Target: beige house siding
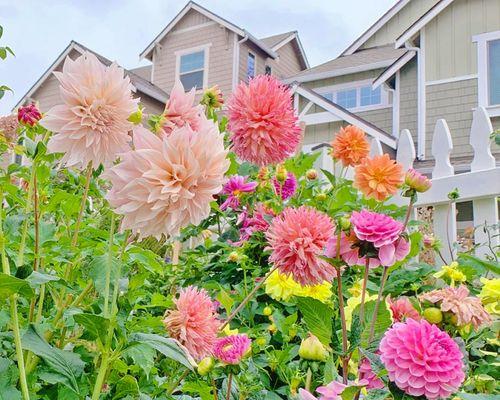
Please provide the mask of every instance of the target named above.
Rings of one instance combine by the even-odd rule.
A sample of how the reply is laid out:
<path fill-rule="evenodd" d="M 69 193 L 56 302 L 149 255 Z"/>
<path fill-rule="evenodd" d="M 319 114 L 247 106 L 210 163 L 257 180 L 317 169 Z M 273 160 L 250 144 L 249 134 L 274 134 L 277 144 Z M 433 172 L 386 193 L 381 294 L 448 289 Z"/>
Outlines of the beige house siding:
<path fill-rule="evenodd" d="M 276 76 L 281 79 L 298 73 L 303 69 L 299 58 L 300 50 L 299 50 L 295 40 L 292 40 L 277 50 L 279 57 L 277 60 L 270 60 L 269 62 L 272 69 L 272 74 Z"/>
<path fill-rule="evenodd" d="M 148 81 L 151 82 L 151 77 L 152 67 L 151 65 L 147 65 L 147 66 L 140 67 L 128 70 Z"/>
<path fill-rule="evenodd" d="M 416 146 L 417 130 L 417 68 L 416 61 L 412 60 L 400 70 L 400 130 L 405 129 L 410 130 Z"/>
<path fill-rule="evenodd" d="M 177 31 L 186 29 L 187 28 L 191 28 L 198 25 L 205 24 L 209 22 L 215 22 L 206 16 L 192 9 L 173 27 L 173 28 L 170 34 Z"/>
<path fill-rule="evenodd" d="M 335 134 L 345 123 L 341 121 L 332 122 L 323 124 L 311 125 L 306 127 L 303 141 L 303 145 L 316 144 L 325 143 L 329 143 L 334 139 Z"/>
<path fill-rule="evenodd" d="M 39 88 L 33 93 L 32 98 L 38 102 L 39 107 L 42 112 L 46 112 L 47 111 L 54 106 L 61 103 L 59 92 L 59 82 L 52 73 Z"/>
<path fill-rule="evenodd" d="M 440 0 L 411 0 L 406 6 L 395 15 L 372 36 L 361 46 L 362 49 L 394 43 L 397 37 L 399 37 L 401 33 L 414 23 L 419 17 Z"/>
<path fill-rule="evenodd" d="M 456 0 L 425 26 L 426 81 L 445 79 L 466 75 L 477 74 L 477 51 L 476 44 L 472 42 L 472 37 L 477 34 L 487 32 L 500 30 L 500 0 Z"/>
<path fill-rule="evenodd" d="M 160 114 L 164 111 L 165 105 L 157 100 L 150 97 L 146 95 L 142 95 L 140 98 L 140 103 L 143 105 L 145 114 Z"/>

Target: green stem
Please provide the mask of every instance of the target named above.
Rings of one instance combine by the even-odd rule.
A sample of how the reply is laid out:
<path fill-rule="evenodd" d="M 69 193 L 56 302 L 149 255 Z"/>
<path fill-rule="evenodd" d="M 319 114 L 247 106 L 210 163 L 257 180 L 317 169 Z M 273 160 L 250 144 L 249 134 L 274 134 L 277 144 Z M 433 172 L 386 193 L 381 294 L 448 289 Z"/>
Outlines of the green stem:
<path fill-rule="evenodd" d="M 385 284 L 387 280 L 389 267 L 385 266 L 383 267 L 383 272 L 377 298 L 375 305 L 370 327 L 368 343 L 369 345 L 373 339 L 374 335 L 375 325 L 377 319 L 379 307 L 381 302 L 384 288 Z"/>
<path fill-rule="evenodd" d="M 75 226 L 75 228 L 71 244 L 75 248 L 78 242 L 78 238 L 79 230 L 83 216 L 86 204 L 91 179 L 92 169 L 92 162 L 89 162 L 86 172 L 86 179 L 85 184 L 84 191 L 81 202 L 78 217 Z"/>
<path fill-rule="evenodd" d="M 186 369 L 183 373 L 179 378 L 179 379 L 175 381 L 173 385 L 168 389 L 167 394 L 169 396 L 171 395 L 180 384 L 186 377 L 189 374 L 190 370 L 188 369 Z"/>
<path fill-rule="evenodd" d="M 25 208 L 24 207 L 25 217 L 22 227 L 21 232 L 21 236 L 18 256 L 16 262 L 17 266 L 22 266 L 24 263 L 24 254 L 26 243 L 27 233 L 28 229 L 29 221 L 28 215 L 31 209 L 31 200 L 33 192 L 34 179 L 36 172 L 36 163 L 33 161 L 31 168 L 30 176 L 28 186 Z"/>
<path fill-rule="evenodd" d="M 364 326 L 364 308 L 365 304 L 366 290 L 369 272 L 369 257 L 365 256 L 366 259 L 365 264 L 364 274 L 362 286 L 361 299 L 359 315 L 360 319 L 360 323 Z"/>
<path fill-rule="evenodd" d="M 309 393 L 310 391 L 312 380 L 312 372 L 311 368 L 308 368 L 306 375 L 305 386 L 305 391 L 306 389 Z"/>
<path fill-rule="evenodd" d="M 103 314 L 105 318 L 109 318 L 109 303 L 110 287 L 111 273 L 113 261 L 113 244 L 115 221 L 115 215 L 113 212 L 112 214 L 110 226 L 109 240 L 108 249 L 108 256 L 106 268 L 104 300 Z"/>
<path fill-rule="evenodd" d="M 231 399 L 231 395 L 232 383 L 233 376 L 232 372 L 230 372 L 228 378 L 228 382 L 226 396 L 226 400 L 230 400 Z"/>

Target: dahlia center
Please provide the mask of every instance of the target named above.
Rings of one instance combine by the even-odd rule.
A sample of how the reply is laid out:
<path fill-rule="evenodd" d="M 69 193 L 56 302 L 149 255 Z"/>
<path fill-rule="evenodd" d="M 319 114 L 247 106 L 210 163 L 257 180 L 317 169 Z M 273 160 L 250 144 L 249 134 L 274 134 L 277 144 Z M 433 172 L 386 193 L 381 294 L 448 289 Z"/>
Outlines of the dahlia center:
<path fill-rule="evenodd" d="M 225 345 L 224 345 L 222 349 L 225 352 L 229 351 L 233 349 L 234 345 L 230 343 L 229 343 Z"/>
<path fill-rule="evenodd" d="M 110 128 L 113 124 L 114 117 L 114 113 L 113 109 L 102 100 L 94 100 L 90 106 L 83 106 L 81 110 L 83 115 L 82 116 L 82 125 L 88 126 L 92 129 L 98 131 L 102 133 L 109 133 Z"/>

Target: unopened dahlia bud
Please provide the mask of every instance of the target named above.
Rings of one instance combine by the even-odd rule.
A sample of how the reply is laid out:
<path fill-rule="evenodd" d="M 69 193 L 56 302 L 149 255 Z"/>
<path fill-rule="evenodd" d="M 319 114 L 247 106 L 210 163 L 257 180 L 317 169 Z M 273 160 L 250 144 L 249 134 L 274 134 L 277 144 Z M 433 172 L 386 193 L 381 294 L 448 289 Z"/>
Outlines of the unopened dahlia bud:
<path fill-rule="evenodd" d="M 303 359 L 313 361 L 324 361 L 328 354 L 324 346 L 317 337 L 312 334 L 308 334 L 310 335 L 305 339 L 303 339 L 299 348 L 299 356 Z"/>
<path fill-rule="evenodd" d="M 19 123 L 33 127 L 42 117 L 42 115 L 38 109 L 34 104 L 29 104 L 31 105 L 20 107 L 18 110 L 18 114 L 17 116 Z"/>
<path fill-rule="evenodd" d="M 423 315 L 424 319 L 433 324 L 437 324 L 441 323 L 443 319 L 443 315 L 441 310 L 439 308 L 433 307 L 429 307 L 424 310 Z"/>
<path fill-rule="evenodd" d="M 263 310 L 263 314 L 266 316 L 271 316 L 272 314 L 272 308 L 270 306 L 266 306 Z"/>
<path fill-rule="evenodd" d="M 138 125 L 142 123 L 143 115 L 143 108 L 140 104 L 138 108 L 138 109 L 128 117 L 128 121 L 136 125 Z"/>
<path fill-rule="evenodd" d="M 425 248 L 432 248 L 435 246 L 436 242 L 436 240 L 434 236 L 432 235 L 424 235 L 423 239 L 423 243 Z"/>
<path fill-rule="evenodd" d="M 349 229 L 351 225 L 350 218 L 351 217 L 341 217 L 340 220 L 340 225 L 342 229 L 343 230 L 345 231 Z"/>
<path fill-rule="evenodd" d="M 214 359 L 211 357 L 204 357 L 198 364 L 197 370 L 200 375 L 204 376 L 211 372 L 214 366 Z"/>
<path fill-rule="evenodd" d="M 277 166 L 276 171 L 276 178 L 279 182 L 283 183 L 287 179 L 288 175 L 287 171 L 283 164 L 281 164 Z"/>
<path fill-rule="evenodd" d="M 328 198 L 327 197 L 326 193 L 322 193 L 324 192 L 320 193 L 319 193 L 315 196 L 316 200 L 320 201 L 324 201 Z"/>
<path fill-rule="evenodd" d="M 217 109 L 218 108 L 219 108 L 224 104 L 223 95 L 218 85 L 215 85 L 205 91 L 200 102 L 202 104 L 208 107 Z"/>
<path fill-rule="evenodd" d="M 310 169 L 306 172 L 306 176 L 308 180 L 316 180 L 318 176 L 318 172 L 314 169 Z"/>
<path fill-rule="evenodd" d="M 411 168 L 407 172 L 405 176 L 405 183 L 409 188 L 421 193 L 425 192 L 430 189 L 431 185 L 431 181 L 425 176 L 415 170 Z"/>
<path fill-rule="evenodd" d="M 229 261 L 234 262 L 238 262 L 240 259 L 241 258 L 238 252 L 234 251 L 230 253 L 228 257 Z"/>

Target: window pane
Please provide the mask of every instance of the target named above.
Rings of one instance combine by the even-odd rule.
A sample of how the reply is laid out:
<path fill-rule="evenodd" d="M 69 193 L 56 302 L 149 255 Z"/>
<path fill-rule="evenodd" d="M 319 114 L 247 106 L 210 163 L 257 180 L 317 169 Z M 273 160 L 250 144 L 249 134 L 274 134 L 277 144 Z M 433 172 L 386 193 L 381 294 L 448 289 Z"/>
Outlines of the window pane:
<path fill-rule="evenodd" d="M 337 92 L 337 104 L 345 108 L 352 108 L 356 107 L 357 103 L 357 90 L 355 89 L 348 89 L 350 90 L 346 90 Z"/>
<path fill-rule="evenodd" d="M 328 100 L 333 102 L 333 93 L 324 93 L 323 96 L 325 98 Z"/>
<path fill-rule="evenodd" d="M 194 87 L 198 88 L 199 89 L 203 88 L 203 71 L 198 71 L 196 72 L 188 73 L 180 75 L 180 80 L 183 85 L 185 90 L 188 91 Z"/>
<path fill-rule="evenodd" d="M 361 88 L 360 93 L 360 104 L 361 106 L 365 106 L 381 104 L 381 89 L 379 86 L 377 89 L 373 90 L 372 91 L 371 86 L 366 86 Z"/>
<path fill-rule="evenodd" d="M 255 75 L 255 57 L 253 54 L 249 53 L 248 55 L 247 62 L 247 80 L 254 77 Z"/>
<path fill-rule="evenodd" d="M 180 73 L 189 72 L 195 70 L 203 69 L 204 65 L 204 50 L 201 51 L 181 56 L 180 65 Z"/>
<path fill-rule="evenodd" d="M 496 105 L 500 104 L 500 39 L 489 42 L 488 47 L 488 66 L 489 98 L 489 105 Z"/>

